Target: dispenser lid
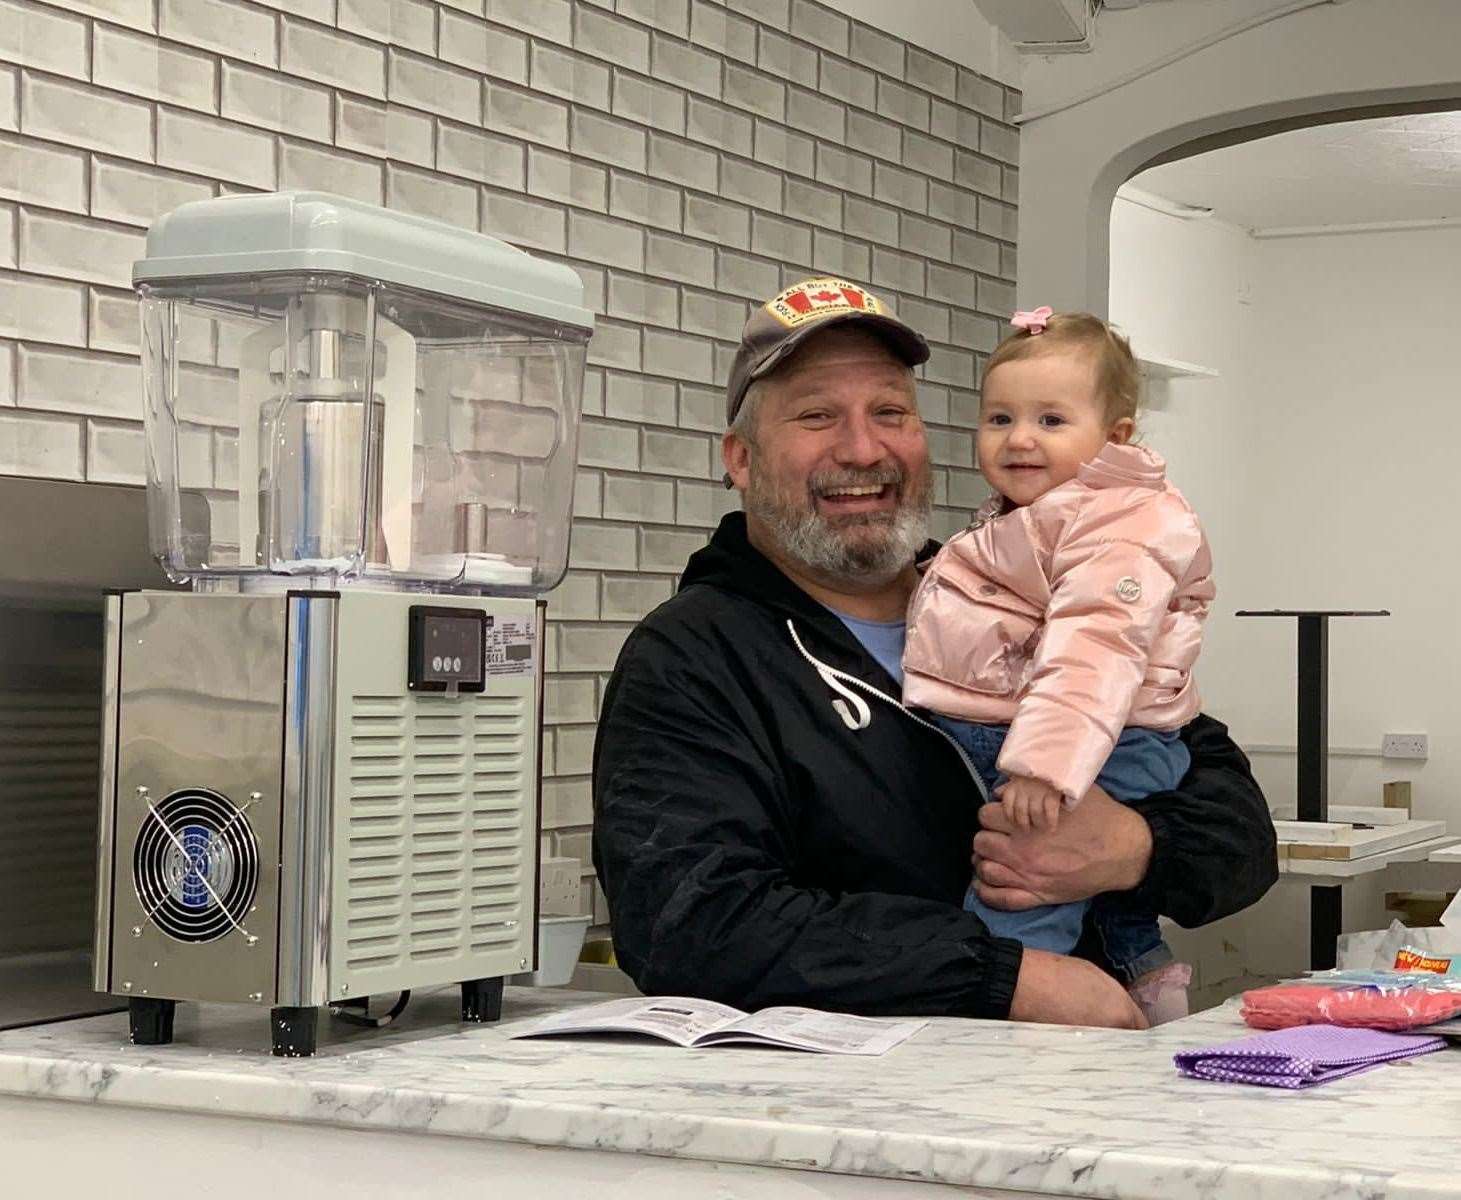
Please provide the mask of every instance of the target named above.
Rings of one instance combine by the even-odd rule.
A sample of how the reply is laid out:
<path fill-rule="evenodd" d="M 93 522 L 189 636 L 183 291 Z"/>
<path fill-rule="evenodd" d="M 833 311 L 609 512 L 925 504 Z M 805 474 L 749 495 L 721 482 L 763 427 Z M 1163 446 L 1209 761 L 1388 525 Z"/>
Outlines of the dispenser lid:
<path fill-rule="evenodd" d="M 303 271 L 341 273 L 534 316 L 591 330 L 594 316 L 583 305 L 583 282 L 572 268 L 538 259 L 496 238 L 438 221 L 320 192 L 296 191 L 232 196 L 185 203 L 156 220 L 147 233 L 146 257 L 133 264 L 133 285 Z"/>

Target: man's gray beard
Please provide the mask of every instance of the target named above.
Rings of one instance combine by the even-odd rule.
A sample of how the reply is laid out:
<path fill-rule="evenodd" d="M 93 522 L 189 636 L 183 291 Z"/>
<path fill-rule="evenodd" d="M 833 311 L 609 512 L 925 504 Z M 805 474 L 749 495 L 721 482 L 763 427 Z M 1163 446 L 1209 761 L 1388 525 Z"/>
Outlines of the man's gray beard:
<path fill-rule="evenodd" d="M 746 512 L 760 521 L 782 553 L 816 573 L 865 583 L 891 579 L 913 562 L 915 555 L 928 539 L 931 516 L 931 488 L 926 484 L 917 494 L 905 495 L 894 513 L 861 515 L 834 524 L 819 513 L 810 495 L 804 509 L 791 504 L 764 483 L 754 469 L 743 501 Z M 906 476 L 893 480 L 880 473 L 848 473 L 820 486 L 854 486 L 866 482 L 906 484 Z M 861 537 L 847 536 L 855 532 L 868 532 L 872 526 L 883 536 Z"/>

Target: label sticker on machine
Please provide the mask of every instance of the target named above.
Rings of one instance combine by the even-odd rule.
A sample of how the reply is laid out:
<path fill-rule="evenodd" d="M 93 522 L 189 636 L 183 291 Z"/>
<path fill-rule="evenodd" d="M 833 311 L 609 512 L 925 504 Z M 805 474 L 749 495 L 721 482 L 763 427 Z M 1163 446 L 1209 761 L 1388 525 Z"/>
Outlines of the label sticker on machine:
<path fill-rule="evenodd" d="M 533 674 L 535 651 L 535 618 L 530 615 L 514 618 L 488 617 L 485 639 L 485 672 L 488 677 L 527 676 Z"/>

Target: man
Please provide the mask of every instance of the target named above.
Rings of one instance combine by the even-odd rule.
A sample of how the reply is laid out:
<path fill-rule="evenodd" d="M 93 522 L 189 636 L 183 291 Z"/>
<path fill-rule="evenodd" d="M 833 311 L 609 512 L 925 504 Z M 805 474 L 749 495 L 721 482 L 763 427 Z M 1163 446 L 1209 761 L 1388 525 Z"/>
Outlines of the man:
<path fill-rule="evenodd" d="M 1019 908 L 1122 890 L 1189 927 L 1227 915 L 1257 900 L 1276 878 L 1274 835 L 1263 797 L 1222 724 L 1201 716 L 1183 731 L 1194 763 L 1180 790 L 1122 806 L 1097 789 L 1047 834 L 1016 833 L 995 804 L 980 809 L 969 767 L 946 735 L 898 702 L 903 617 L 927 543 L 932 478 L 911 368 L 928 358 L 927 344 L 864 289 L 821 278 L 790 288 L 756 311 L 747 323 L 728 386 L 723 461 L 746 511 L 726 516 L 708 546 L 691 557 L 677 595 L 641 622 L 626 643 L 605 695 L 595 752 L 594 862 L 608 897 L 618 962 L 646 993 L 693 994 L 749 1008 L 789 1003 L 871 1014 L 957 1015 L 1139 1028 L 1141 1017 L 1121 986 L 1089 960 L 1034 951 L 997 937 L 961 905 L 977 850 L 979 894 L 994 907 Z"/>

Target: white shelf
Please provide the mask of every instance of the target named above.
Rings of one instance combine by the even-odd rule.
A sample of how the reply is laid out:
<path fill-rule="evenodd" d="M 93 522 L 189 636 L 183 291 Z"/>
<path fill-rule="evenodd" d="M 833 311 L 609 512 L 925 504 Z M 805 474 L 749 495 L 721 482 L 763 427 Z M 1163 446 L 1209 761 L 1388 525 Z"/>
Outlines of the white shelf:
<path fill-rule="evenodd" d="M 1167 380 L 1179 378 L 1216 378 L 1220 375 L 1217 370 L 1200 365 L 1160 356 L 1146 355 L 1136 355 L 1137 359 L 1145 378 L 1149 380 Z"/>

